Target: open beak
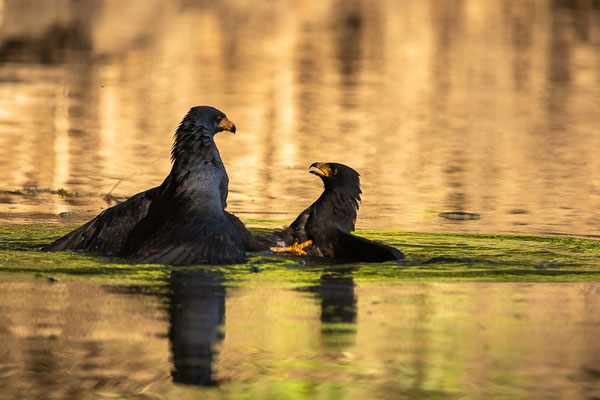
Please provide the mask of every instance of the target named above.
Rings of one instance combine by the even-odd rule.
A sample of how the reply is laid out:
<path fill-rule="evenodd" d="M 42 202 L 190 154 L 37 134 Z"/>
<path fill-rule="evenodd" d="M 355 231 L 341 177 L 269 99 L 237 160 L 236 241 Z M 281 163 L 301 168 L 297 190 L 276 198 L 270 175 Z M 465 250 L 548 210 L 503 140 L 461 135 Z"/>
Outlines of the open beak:
<path fill-rule="evenodd" d="M 235 134 L 236 130 L 236 128 L 233 122 L 224 117 L 221 121 L 219 125 L 220 130 L 229 131 Z"/>
<path fill-rule="evenodd" d="M 329 165 L 325 163 L 319 162 L 314 162 L 309 168 L 309 172 L 322 177 L 326 177 L 329 176 L 331 171 Z"/>

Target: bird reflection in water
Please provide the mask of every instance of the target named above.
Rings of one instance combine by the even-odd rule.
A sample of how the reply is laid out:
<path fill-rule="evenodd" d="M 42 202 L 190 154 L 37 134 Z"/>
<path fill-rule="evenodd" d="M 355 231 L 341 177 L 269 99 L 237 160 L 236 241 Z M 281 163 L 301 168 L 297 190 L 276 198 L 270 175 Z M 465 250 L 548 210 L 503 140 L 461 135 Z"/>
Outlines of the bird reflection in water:
<path fill-rule="evenodd" d="M 225 318 L 225 289 L 223 285 L 224 279 L 221 273 L 207 270 L 173 270 L 169 282 L 169 296 L 170 304 L 168 309 L 170 326 L 169 333 L 173 366 L 172 377 L 174 382 L 203 386 L 209 386 L 217 384 L 213 378 L 212 364 L 217 352 L 214 348 L 224 339 L 224 334 L 221 328 Z"/>
<path fill-rule="evenodd" d="M 354 344 L 356 333 L 357 299 L 355 293 L 355 284 L 351 275 L 355 268 L 344 268 L 344 269 L 332 271 L 323 271 L 323 272 L 317 285 L 309 287 L 308 291 L 316 294 L 321 303 L 321 336 L 322 344 L 325 349 L 337 351 L 343 351 Z"/>

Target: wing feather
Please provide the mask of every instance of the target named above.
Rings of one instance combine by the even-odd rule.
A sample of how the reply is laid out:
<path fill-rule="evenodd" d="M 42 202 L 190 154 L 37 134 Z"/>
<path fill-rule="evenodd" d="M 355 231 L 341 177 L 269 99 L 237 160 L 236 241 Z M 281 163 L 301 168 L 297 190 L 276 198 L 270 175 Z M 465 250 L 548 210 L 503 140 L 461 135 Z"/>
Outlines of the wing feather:
<path fill-rule="evenodd" d="M 125 201 L 107 209 L 90 221 L 42 249 L 44 251 L 55 251 L 78 250 L 117 255 L 120 254 L 125 241 L 138 222 L 146 216 L 149 206 L 156 196 L 158 188 L 154 188 L 138 194 Z"/>

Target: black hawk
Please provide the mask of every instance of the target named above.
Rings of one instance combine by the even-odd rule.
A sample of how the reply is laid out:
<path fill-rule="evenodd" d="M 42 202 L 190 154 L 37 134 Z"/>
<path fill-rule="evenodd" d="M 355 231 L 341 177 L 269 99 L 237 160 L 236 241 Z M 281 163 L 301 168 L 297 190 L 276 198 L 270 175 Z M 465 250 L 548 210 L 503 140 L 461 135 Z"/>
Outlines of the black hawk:
<path fill-rule="evenodd" d="M 252 235 L 238 218 L 229 213 L 228 216 L 239 232 L 248 251 L 260 251 L 269 250 L 334 259 L 341 262 L 381 262 L 404 258 L 403 254 L 396 248 L 353 235 L 357 213 L 361 199 L 360 179 L 358 172 L 348 166 L 337 163 L 319 163 L 311 164 L 309 171 L 321 178 L 324 184 L 324 190 L 320 197 L 309 207 L 301 213 L 289 227 L 269 235 Z"/>
<path fill-rule="evenodd" d="M 125 201 L 106 210 L 87 223 L 42 249 L 47 251 L 77 250 L 128 257 L 139 263 L 152 263 L 177 265 L 245 263 L 245 249 L 241 238 L 224 211 L 228 192 L 228 176 L 213 138 L 217 132 L 228 131 L 235 133 L 235 125 L 220 111 L 210 106 L 198 106 L 190 109 L 176 130 L 172 152 L 172 170 L 161 185 L 138 194 Z"/>

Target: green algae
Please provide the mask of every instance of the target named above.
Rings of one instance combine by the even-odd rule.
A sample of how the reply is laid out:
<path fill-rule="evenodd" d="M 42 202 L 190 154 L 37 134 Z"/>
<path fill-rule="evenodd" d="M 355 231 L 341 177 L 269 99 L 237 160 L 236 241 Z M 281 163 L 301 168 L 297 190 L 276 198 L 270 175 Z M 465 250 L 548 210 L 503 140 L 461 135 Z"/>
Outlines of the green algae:
<path fill-rule="evenodd" d="M 256 274 L 255 282 L 269 284 L 274 281 L 296 285 L 303 282 L 307 284 L 320 278 L 321 274 L 350 276 L 356 280 L 412 281 L 417 280 L 452 281 L 457 280 L 476 281 L 551 282 L 600 281 L 600 241 L 570 237 L 519 235 L 358 231 L 358 235 L 397 247 L 405 253 L 406 259 L 384 263 L 366 263 L 330 264 L 293 256 L 282 256 L 266 253 L 249 255 L 247 263 L 242 265 L 210 267 L 187 267 L 192 268 L 205 268 L 222 273 L 232 285 L 245 280 L 248 274 Z M 138 284 L 161 287 L 167 279 L 173 268 L 161 265 L 134 265 L 124 259 L 74 252 L 47 253 L 38 251 L 39 248 L 70 231 L 73 226 L 27 225 L 7 225 L 0 227 L 0 272 L 36 274 L 42 276 L 69 275 L 102 280 L 109 284 Z M 257 235 L 272 232 L 272 226 L 281 222 L 246 220 L 262 226 L 249 228 Z"/>
<path fill-rule="evenodd" d="M 46 225 L 10 225 L 0 227 L 0 272 L 33 274 L 39 277 L 54 277 L 58 274 L 100 279 L 105 283 L 132 284 L 141 282 L 145 285 L 164 285 L 164 280 L 169 276 L 169 270 L 165 266 L 155 265 L 133 265 L 120 258 L 92 255 L 75 252 L 59 252 L 51 253 L 38 251 L 40 248 L 72 230 L 74 227 L 58 227 Z"/>

